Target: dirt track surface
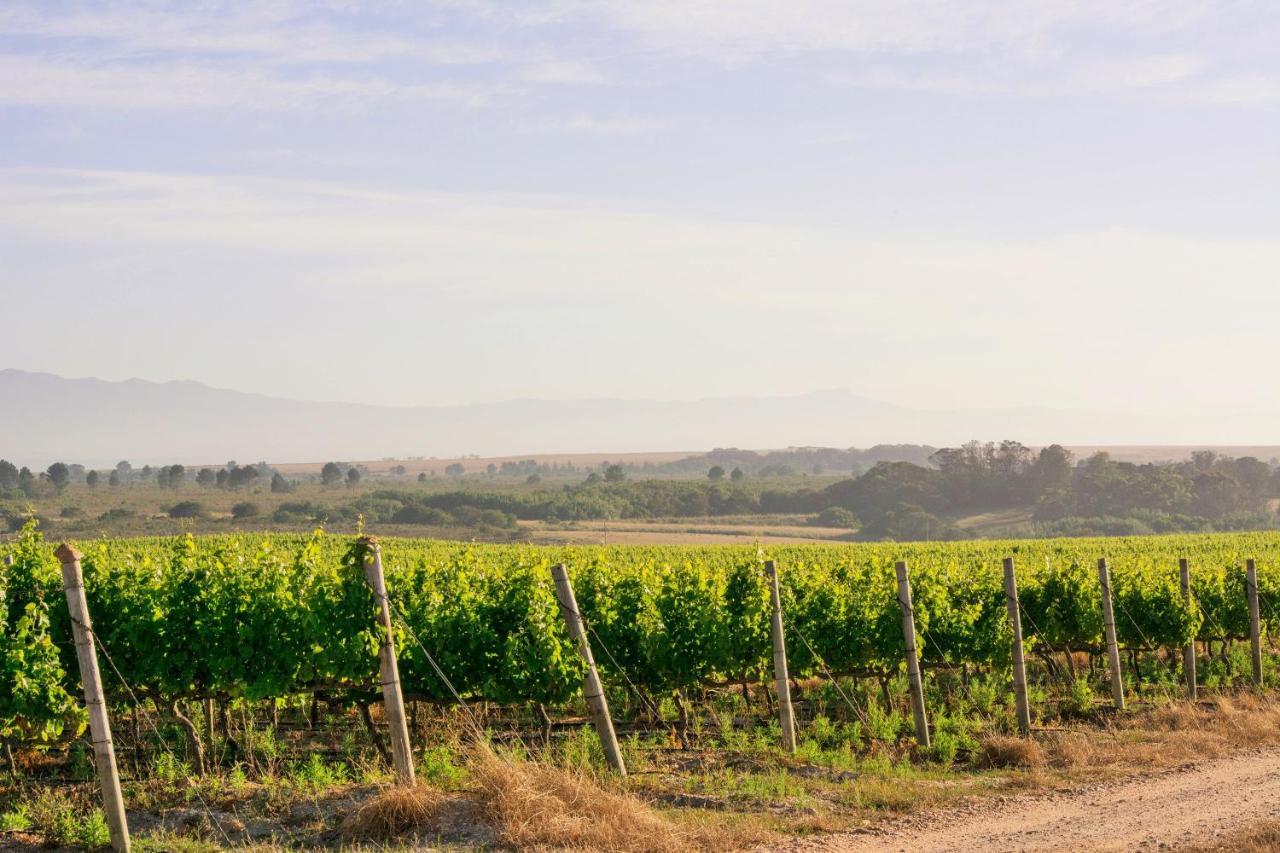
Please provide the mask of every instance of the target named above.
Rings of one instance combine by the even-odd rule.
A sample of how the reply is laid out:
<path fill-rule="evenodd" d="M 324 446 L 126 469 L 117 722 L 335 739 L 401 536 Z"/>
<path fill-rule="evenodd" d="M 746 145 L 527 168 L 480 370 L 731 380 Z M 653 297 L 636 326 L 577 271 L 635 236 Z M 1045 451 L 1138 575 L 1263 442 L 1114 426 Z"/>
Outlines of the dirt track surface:
<path fill-rule="evenodd" d="M 1024 851 L 1095 851 L 1175 849 L 1188 844 L 1210 842 L 1217 836 L 1280 816 L 1280 752 L 1268 751 L 1200 762 L 1164 772 L 1047 795 L 1021 795 L 979 802 L 970 806 L 912 817 L 866 832 L 803 840 L 780 849 L 810 853 L 859 853 L 873 851 L 1020 853 Z"/>

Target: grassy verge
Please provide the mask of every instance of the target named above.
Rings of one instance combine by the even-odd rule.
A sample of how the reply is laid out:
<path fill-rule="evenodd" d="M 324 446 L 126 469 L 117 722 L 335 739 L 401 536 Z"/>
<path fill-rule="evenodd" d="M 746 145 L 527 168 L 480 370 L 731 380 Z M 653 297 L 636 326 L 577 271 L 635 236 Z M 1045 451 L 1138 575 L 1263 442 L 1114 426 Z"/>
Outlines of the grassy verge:
<path fill-rule="evenodd" d="M 550 847 L 650 851 L 739 849 L 790 836 L 851 830 L 896 817 L 1002 794 L 1045 792 L 1280 743 L 1280 702 L 1243 692 L 1221 694 L 1194 705 L 1174 700 L 1119 719 L 1100 713 L 1087 719 L 1059 720 L 1025 740 L 992 729 L 975 736 L 972 746 L 945 762 L 905 740 L 858 749 L 810 721 L 795 756 L 774 747 L 773 728 L 762 724 L 736 735 L 730 731 L 680 749 L 671 733 L 631 734 L 624 744 L 632 776 L 623 783 L 605 772 L 590 728 L 569 729 L 546 746 L 484 749 L 466 745 L 448 725 L 434 728 L 435 745 L 419 752 L 419 790 L 397 790 L 373 751 L 348 739 L 343 749 L 322 749 L 313 735 L 308 759 L 236 761 L 200 778 L 163 753 L 149 764 L 150 777 L 127 782 L 126 794 L 138 850 L 197 851 L 232 846 L 263 849 L 392 849 L 425 844 L 461 849 Z M 0 837 L 10 844 L 92 847 L 105 843 L 106 833 L 90 772 L 72 755 L 66 761 L 31 768 L 0 791 Z M 1202 849 L 1266 849 L 1275 827 L 1260 827 L 1254 834 Z"/>

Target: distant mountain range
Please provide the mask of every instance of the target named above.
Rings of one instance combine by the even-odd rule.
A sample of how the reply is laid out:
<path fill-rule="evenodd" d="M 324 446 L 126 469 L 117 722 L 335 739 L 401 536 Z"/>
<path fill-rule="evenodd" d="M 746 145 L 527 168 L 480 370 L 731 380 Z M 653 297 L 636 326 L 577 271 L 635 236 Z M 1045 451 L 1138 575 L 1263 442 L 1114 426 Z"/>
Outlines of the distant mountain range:
<path fill-rule="evenodd" d="M 718 447 L 773 448 L 792 446 L 864 447 L 882 443 L 953 445 L 970 439 L 1101 445 L 1153 443 L 1186 446 L 1213 436 L 1215 444 L 1230 444 L 1236 436 L 1208 434 L 1205 419 L 1114 418 L 1040 408 L 954 411 L 916 410 L 861 397 L 843 389 L 789 397 L 731 397 L 686 401 L 598 399 L 571 401 L 524 400 L 448 407 L 402 407 L 296 401 L 214 388 L 195 382 L 106 381 L 0 369 L 0 457 L 35 467 L 59 460 L 103 467 L 125 458 L 137 463 L 207 463 L 227 460 L 285 462 L 396 457 L 681 450 L 700 451 Z M 1231 423 L 1219 411 L 1214 423 Z"/>

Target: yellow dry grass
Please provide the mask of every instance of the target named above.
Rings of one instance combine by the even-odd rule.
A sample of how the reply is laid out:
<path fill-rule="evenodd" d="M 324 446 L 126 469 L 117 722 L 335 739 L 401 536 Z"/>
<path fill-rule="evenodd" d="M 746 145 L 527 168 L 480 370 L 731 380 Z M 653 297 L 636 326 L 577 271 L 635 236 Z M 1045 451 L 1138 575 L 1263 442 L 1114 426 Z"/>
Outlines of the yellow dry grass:
<path fill-rule="evenodd" d="M 1197 759 L 1218 757 L 1238 751 L 1280 744 L 1280 702 L 1247 693 L 1219 695 L 1197 704 L 1174 702 L 1142 712 L 1111 726 L 1106 737 L 1086 731 L 1069 731 L 1046 740 L 1044 744 L 1048 765 L 1063 769 L 1111 769 L 1119 771 L 1164 767 Z"/>
<path fill-rule="evenodd" d="M 415 830 L 427 828 L 434 822 L 444 801 L 443 797 L 439 792 L 420 786 L 410 788 L 397 786 L 389 787 L 367 800 L 346 816 L 341 825 L 341 833 L 347 840 L 372 840 L 385 841 Z"/>
<path fill-rule="evenodd" d="M 994 735 L 981 740 L 977 757 L 977 764 L 981 767 L 1006 768 L 1033 768 L 1042 766 L 1045 761 L 1044 753 L 1039 743 L 1033 740 L 1002 735 Z"/>
<path fill-rule="evenodd" d="M 485 746 L 475 749 L 472 770 L 485 819 L 493 826 L 501 842 L 522 849 L 564 849 L 645 853 L 676 853 L 701 846 L 690 833 L 671 823 L 634 797 L 607 790 L 587 776 L 547 765 L 500 758 Z"/>
<path fill-rule="evenodd" d="M 1232 851 L 1232 853 L 1277 853 L 1280 849 L 1280 821 L 1270 820 L 1244 830 L 1220 836 L 1208 842 L 1177 848 L 1178 853 L 1218 853 L 1218 851 Z"/>

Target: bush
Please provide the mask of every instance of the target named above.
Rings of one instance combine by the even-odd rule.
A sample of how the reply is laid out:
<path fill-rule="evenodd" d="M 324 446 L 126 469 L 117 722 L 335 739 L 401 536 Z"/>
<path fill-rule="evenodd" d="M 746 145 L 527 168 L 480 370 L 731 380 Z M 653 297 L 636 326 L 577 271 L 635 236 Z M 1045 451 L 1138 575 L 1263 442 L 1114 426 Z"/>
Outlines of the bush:
<path fill-rule="evenodd" d="M 253 502 L 246 501 L 237 503 L 232 507 L 231 514 L 234 519 L 245 519 L 254 517 L 259 515 L 259 507 Z"/>
<path fill-rule="evenodd" d="M 128 521 L 134 519 L 137 514 L 134 510 L 121 507 L 116 507 L 108 510 L 99 516 L 99 521 L 105 523 L 115 523 Z"/>
<path fill-rule="evenodd" d="M 32 518 L 36 518 L 41 526 L 45 521 L 40 517 L 18 512 L 12 512 L 4 516 L 4 526 L 8 532 L 13 533 L 19 532 Z"/>
<path fill-rule="evenodd" d="M 516 526 L 516 520 L 514 516 L 496 509 L 487 509 L 480 512 L 479 525 L 490 527 L 508 529 Z"/>
<path fill-rule="evenodd" d="M 168 510 L 169 517 L 174 519 L 195 518 L 201 518 L 204 514 L 204 507 L 199 501 L 189 500 L 177 503 Z"/>
<path fill-rule="evenodd" d="M 815 518 L 813 523 L 817 526 L 853 529 L 857 527 L 857 520 L 853 513 L 843 507 L 830 507 L 819 513 Z"/>
<path fill-rule="evenodd" d="M 474 506 L 466 505 L 462 505 L 454 509 L 452 513 L 456 523 L 462 526 L 471 527 L 478 526 L 481 520 L 482 510 Z"/>
<path fill-rule="evenodd" d="M 451 526 L 455 520 L 447 513 L 436 508 L 417 505 L 408 505 L 395 512 L 390 520 L 394 523 L 439 526 Z"/>
<path fill-rule="evenodd" d="M 397 513 L 402 509 L 403 505 L 399 500 L 367 495 L 352 502 L 343 508 L 343 514 L 356 516 L 363 515 L 367 522 L 380 523 L 392 521 Z"/>
<path fill-rule="evenodd" d="M 273 521 L 280 524 L 293 524 L 310 523 L 322 521 L 329 515 L 329 511 L 324 507 L 308 501 L 282 503 L 274 512 L 272 516 Z"/>

